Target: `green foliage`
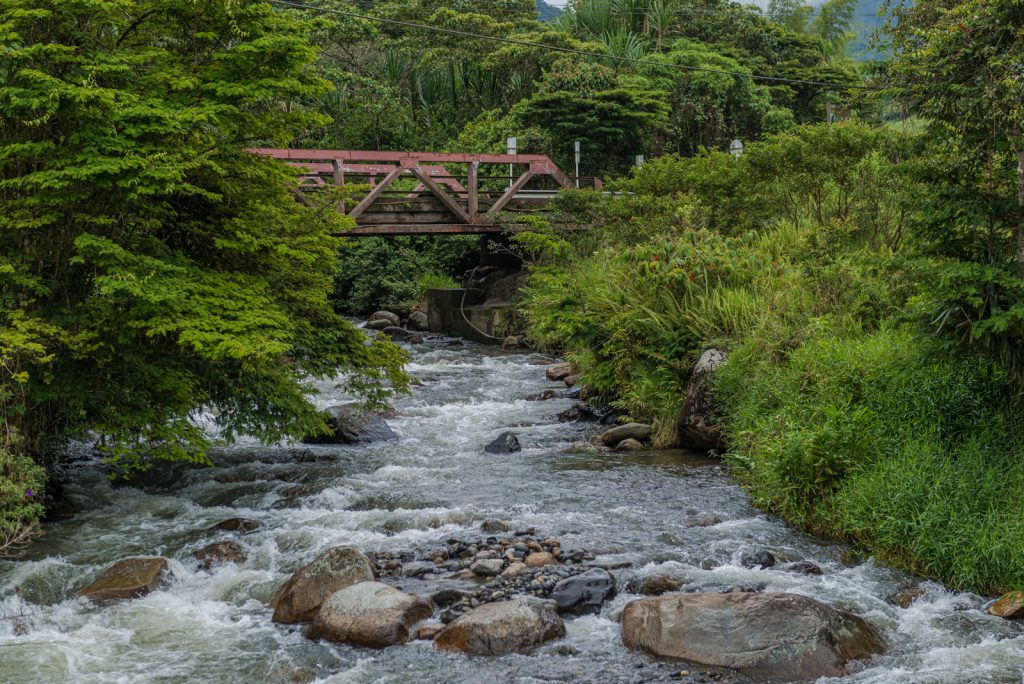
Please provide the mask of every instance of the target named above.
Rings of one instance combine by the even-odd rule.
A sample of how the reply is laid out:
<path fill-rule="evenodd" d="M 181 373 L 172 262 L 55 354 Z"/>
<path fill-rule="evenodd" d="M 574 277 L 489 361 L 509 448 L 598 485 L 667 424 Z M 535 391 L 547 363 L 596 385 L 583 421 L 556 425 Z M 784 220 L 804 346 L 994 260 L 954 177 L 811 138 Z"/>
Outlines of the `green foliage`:
<path fill-rule="evenodd" d="M 806 126 L 750 144 L 739 161 L 719 152 L 652 160 L 619 185 L 633 195 L 610 197 L 589 193 L 566 193 L 556 204 L 596 226 L 585 235 L 544 233 L 521 242 L 540 250 L 522 306 L 533 340 L 564 350 L 583 372 L 585 385 L 635 419 L 654 421 L 657 444 L 672 444 L 689 371 L 699 352 L 711 346 L 727 349 L 730 358 L 715 379 L 715 395 L 723 412 L 728 458 L 757 505 L 805 528 L 865 547 L 885 560 L 964 589 L 993 592 L 1024 586 L 1024 533 L 1019 495 L 1024 481 L 1024 423 L 1012 349 L 990 350 L 987 358 L 965 353 L 934 332 L 957 324 L 955 316 L 929 326 L 937 302 L 973 292 L 963 300 L 979 311 L 991 305 L 993 292 L 1016 293 L 1020 281 L 1004 270 L 953 257 L 975 245 L 968 218 L 952 221 L 944 239 L 931 232 L 932 211 L 957 215 L 922 171 L 918 141 L 860 124 Z M 1020 313 L 1011 309 L 972 323 L 974 327 L 1008 322 Z M 648 208 L 639 231 L 629 217 Z"/>
<path fill-rule="evenodd" d="M 997 592 L 1024 585 L 1019 491 L 1023 481 L 1024 429 L 1019 402 L 1012 397 L 1004 376 L 982 364 L 950 356 L 909 330 L 885 329 L 866 335 L 836 337 L 834 330 L 819 328 L 802 346 L 781 359 L 766 355 L 756 338 L 739 345 L 717 379 L 719 398 L 728 409 L 728 429 L 736 472 L 760 506 L 808 528 L 865 545 L 887 559 L 960 588 Z"/>
<path fill-rule="evenodd" d="M 364 315 L 381 308 L 404 313 L 423 300 L 424 291 L 430 287 L 456 287 L 455 278 L 471 268 L 479 252 L 479 240 L 471 236 L 454 236 L 446 238 L 419 237 L 377 238 L 358 238 L 343 252 L 335 279 L 334 300 L 336 308 L 349 314 Z"/>
<path fill-rule="evenodd" d="M 1018 378 L 1024 378 L 1024 327 L 1021 322 L 1024 309 L 1024 113 L 1019 65 L 1024 46 L 1020 25 L 1024 24 L 1024 10 L 1016 2 L 970 2 L 953 4 L 931 1 L 898 6 L 890 30 L 896 54 L 885 70 L 895 95 L 910 104 L 927 125 L 929 143 L 917 165 L 921 182 L 930 191 L 922 197 L 919 232 L 929 240 L 931 253 L 939 257 L 931 272 L 940 284 L 932 294 L 930 316 L 942 329 L 958 331 L 962 342 L 1008 364 Z"/>
<path fill-rule="evenodd" d="M 401 352 L 382 341 L 366 346 L 362 334 L 334 313 L 327 299 L 339 244 L 329 234 L 343 225 L 330 206 L 307 208 L 295 202 L 293 170 L 243 151 L 248 146 L 288 140 L 297 131 L 326 120 L 299 105 L 326 92 L 327 83 L 311 70 L 316 52 L 306 39 L 311 27 L 261 2 L 197 3 L 187 0 L 82 0 L 75 2 L 0 0 L 0 82 L 0 333 L 0 397 L 9 431 L 19 439 L 2 444 L 9 482 L 38 482 L 22 455 L 45 459 L 70 438 L 98 438 L 98 447 L 123 469 L 144 468 L 161 457 L 202 462 L 209 439 L 191 419 L 197 410 L 215 406 L 223 439 L 242 433 L 273 441 L 323 429 L 322 419 L 309 400 L 310 380 L 342 373 L 374 403 L 405 387 Z M 10 493 L 3 494 L 16 519 L 24 520 Z"/>

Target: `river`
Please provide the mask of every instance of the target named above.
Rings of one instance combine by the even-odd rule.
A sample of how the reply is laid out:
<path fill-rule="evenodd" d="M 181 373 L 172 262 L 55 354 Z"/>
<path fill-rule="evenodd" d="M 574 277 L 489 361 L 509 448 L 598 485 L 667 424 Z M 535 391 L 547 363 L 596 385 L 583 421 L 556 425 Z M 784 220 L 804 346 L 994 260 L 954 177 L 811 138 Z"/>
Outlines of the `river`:
<path fill-rule="evenodd" d="M 633 577 L 668 574 L 707 590 L 755 586 L 807 595 L 863 616 L 884 632 L 890 650 L 843 680 L 851 682 L 1021 682 L 1024 671 L 1024 628 L 983 613 L 983 597 L 948 591 L 935 583 L 923 583 L 926 594 L 905 610 L 886 601 L 918 581 L 868 559 L 854 559 L 846 547 L 805 535 L 754 509 L 718 461 L 687 452 L 566 455 L 566 445 L 594 433 L 595 424 L 559 424 L 556 417 L 572 400 L 526 401 L 523 397 L 550 388 L 537 357 L 470 345 L 456 347 L 439 340 L 414 347 L 410 372 L 424 383 L 394 405 L 399 415 L 388 421 L 400 439 L 366 446 L 263 446 L 245 442 L 215 451 L 213 469 L 174 469 L 143 487 L 113 486 L 98 465 L 84 461 L 67 493 L 83 510 L 67 522 L 50 524 L 22 561 L 0 561 L 0 682 L 259 682 L 268 684 L 313 678 L 320 682 L 587 682 L 706 681 L 699 668 L 680 678 L 681 667 L 624 650 L 616 618 L 632 596 L 623 590 L 596 615 L 567 620 L 567 637 L 526 656 L 472 658 L 440 652 L 424 641 L 378 651 L 308 641 L 297 628 L 272 624 L 266 603 L 273 590 L 298 566 L 330 546 L 351 545 L 367 551 L 443 546 L 446 539 L 480 537 L 480 521 L 497 517 L 515 528 L 531 527 L 562 540 L 563 546 L 596 547 L 602 561 L 629 561 L 633 566 L 615 571 L 621 588 Z M 99 606 L 71 597 L 105 566 L 132 555 L 163 555 L 171 559 L 170 581 L 164 589 L 137 600 Z M 201 571 L 191 553 L 222 537 L 236 539 L 249 560 Z M 809 560 L 825 570 L 821 576 L 798 575 L 782 568 L 748 569 L 739 562 L 743 554 L 766 549 L 787 561 Z M 524 451 L 506 456 L 483 455 L 482 446 L 509 428 L 518 434 Z M 233 516 L 262 522 L 259 531 L 242 536 L 203 530 Z M 323 383 L 318 401 L 325 406 L 345 399 L 332 383 Z M 723 522 L 707 527 L 687 527 L 687 522 L 713 514 Z"/>

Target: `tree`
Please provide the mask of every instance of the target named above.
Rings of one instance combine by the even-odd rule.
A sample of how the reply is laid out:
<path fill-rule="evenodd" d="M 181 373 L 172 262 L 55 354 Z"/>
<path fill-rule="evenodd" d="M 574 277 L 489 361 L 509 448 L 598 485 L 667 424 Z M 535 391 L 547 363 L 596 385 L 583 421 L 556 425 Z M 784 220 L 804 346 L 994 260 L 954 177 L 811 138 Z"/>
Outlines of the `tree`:
<path fill-rule="evenodd" d="M 773 21 L 791 31 L 798 33 L 805 32 L 813 9 L 801 0 L 769 0 L 767 11 L 767 16 Z"/>
<path fill-rule="evenodd" d="M 896 8 L 889 27 L 895 53 L 887 71 L 891 91 L 926 122 L 933 147 L 930 158 L 921 164 L 923 176 L 930 181 L 935 193 L 922 212 L 922 221 L 936 253 L 950 260 L 933 276 L 939 311 L 936 320 L 963 333 L 965 338 L 996 353 L 1024 378 L 1024 182 L 1024 80 L 1020 66 L 1024 57 L 1024 5 L 1004 0 L 962 2 L 950 0 L 926 0 Z"/>
<path fill-rule="evenodd" d="M 829 55 L 836 56 L 843 56 L 847 44 L 853 36 L 851 28 L 859 0 L 827 0 L 820 7 L 811 24 L 812 32 L 818 35 L 823 40 Z"/>
<path fill-rule="evenodd" d="M 144 467 L 161 458 L 203 461 L 210 439 L 191 418 L 204 407 L 215 407 L 220 435 L 227 440 L 242 432 L 270 441 L 323 429 L 322 419 L 309 400 L 311 379 L 346 372 L 349 385 L 375 402 L 405 387 L 401 352 L 388 342 L 366 342 L 361 332 L 335 314 L 328 301 L 338 247 L 329 234 L 342 220 L 330 207 L 310 208 L 297 202 L 294 170 L 243 151 L 254 144 L 282 143 L 325 118 L 305 111 L 297 102 L 323 95 L 328 85 L 310 69 L 315 57 L 303 23 L 261 1 L 135 0 L 0 0 L 0 403 L 10 438 L 0 446 L 45 461 L 69 438 L 94 438 L 107 457 L 125 467 Z"/>
<path fill-rule="evenodd" d="M 518 104 L 511 112 L 523 128 L 535 127 L 548 132 L 553 143 L 562 153 L 556 156 L 556 161 L 567 164 L 573 140 L 585 141 L 584 155 L 589 161 L 584 168 L 597 175 L 626 168 L 634 155 L 643 153 L 649 144 L 653 131 L 666 123 L 669 111 L 664 92 L 655 90 L 647 78 L 617 74 L 612 68 L 562 59 L 546 74 L 536 94 Z"/>

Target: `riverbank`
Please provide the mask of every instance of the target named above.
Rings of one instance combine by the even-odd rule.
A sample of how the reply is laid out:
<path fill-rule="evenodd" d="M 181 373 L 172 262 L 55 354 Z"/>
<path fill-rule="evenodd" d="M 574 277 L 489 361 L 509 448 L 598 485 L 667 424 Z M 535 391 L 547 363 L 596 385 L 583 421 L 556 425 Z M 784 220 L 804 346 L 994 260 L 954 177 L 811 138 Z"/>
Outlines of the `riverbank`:
<path fill-rule="evenodd" d="M 539 348 L 564 350 L 591 393 L 629 419 L 653 424 L 655 445 L 685 444 L 682 413 L 695 363 L 710 348 L 727 357 L 711 383 L 722 436 L 718 449 L 758 506 L 806 530 L 854 544 L 867 553 L 950 586 L 993 595 L 1024 587 L 1024 406 L 1015 322 L 996 320 L 977 308 L 994 306 L 996 291 L 1011 292 L 1023 282 L 1016 274 L 983 286 L 974 283 L 978 268 L 942 252 L 950 232 L 928 232 L 920 225 L 918 177 L 901 161 L 914 141 L 856 124 L 806 128 L 751 144 L 740 160 L 712 152 L 690 159 L 656 159 L 622 185 L 635 194 L 618 197 L 579 196 L 566 200 L 565 212 L 595 217 L 587 236 L 566 236 L 554 231 L 521 240 L 533 250 L 533 272 L 519 307 Z M 804 158 L 808 147 L 826 164 Z"/>
<path fill-rule="evenodd" d="M 810 537 L 755 509 L 718 460 L 680 451 L 625 452 L 573 455 L 562 452 L 601 428 L 589 423 L 559 423 L 556 416 L 574 405 L 574 399 L 526 400 L 560 385 L 545 380 L 542 358 L 469 345 L 448 348 L 446 340 L 412 346 L 409 370 L 424 384 L 396 403 L 397 416 L 387 419 L 398 439 L 361 446 L 262 447 L 249 442 L 215 452 L 213 469 L 186 469 L 135 487 L 112 486 L 101 469 L 84 462 L 68 494 L 83 510 L 69 521 L 52 525 L 23 561 L 0 564 L 0 679 L 13 682 L 105 682 L 115 679 L 222 682 L 250 679 L 281 683 L 300 670 L 323 682 L 517 681 L 535 679 L 593 682 L 681 681 L 710 680 L 702 672 L 625 649 L 618 622 L 625 604 L 640 597 L 632 583 L 659 576 L 675 578 L 682 591 L 721 591 L 734 586 L 799 593 L 862 616 L 882 631 L 889 649 L 849 681 L 918 682 L 936 674 L 953 681 L 980 681 L 1017 682 L 1024 641 L 1019 625 L 985 615 L 983 598 L 924 583 L 922 595 L 905 609 L 888 602 L 891 596 L 919 585 L 915 578 L 849 554 L 849 548 Z M 566 549 L 589 548 L 598 562 L 632 564 L 610 571 L 621 590 L 595 614 L 566 618 L 566 636 L 536 649 L 532 655 L 473 658 L 442 652 L 423 640 L 379 652 L 306 639 L 301 628 L 274 625 L 268 600 L 291 573 L 330 547 L 353 546 L 386 562 L 386 555 L 445 548 L 447 539 L 485 540 L 480 525 L 498 519 L 514 532 L 532 527 L 539 543 L 552 536 Z M 96 606 L 72 596 L 119 557 L 157 554 L 170 559 L 166 586 L 135 601 Z M 192 552 L 221 539 L 238 543 L 247 560 L 203 569 Z M 506 430 L 516 432 L 523 451 L 503 456 L 483 455 L 483 447 Z M 207 529 L 229 518 L 248 518 L 260 524 L 249 534 Z M 765 550 L 780 559 L 773 567 L 746 567 L 743 557 Z M 786 570 L 796 561 L 814 562 L 824 574 L 807 576 Z M 322 406 L 347 399 L 330 383 L 322 384 Z M 430 584 L 410 575 L 395 584 L 407 592 Z M 722 521 L 708 526 L 689 525 L 713 515 Z"/>

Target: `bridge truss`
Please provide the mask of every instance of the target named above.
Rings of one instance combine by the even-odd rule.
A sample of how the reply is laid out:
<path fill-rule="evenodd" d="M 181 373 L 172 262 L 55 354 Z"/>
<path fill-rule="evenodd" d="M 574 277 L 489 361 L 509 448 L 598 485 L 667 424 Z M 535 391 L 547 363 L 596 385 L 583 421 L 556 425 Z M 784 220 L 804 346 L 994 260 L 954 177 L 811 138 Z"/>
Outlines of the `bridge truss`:
<path fill-rule="evenodd" d="M 279 159 L 302 169 L 299 199 L 309 203 L 305 194 L 330 186 L 354 188 L 355 192 L 338 203 L 337 210 L 356 220 L 356 227 L 343 234 L 347 236 L 371 236 L 419 234 L 496 233 L 515 222 L 515 214 L 542 212 L 557 190 L 576 187 L 601 187 L 600 180 L 593 178 L 578 179 L 567 176 L 547 156 L 522 154 L 480 154 L 255 148 L 249 152 Z"/>

